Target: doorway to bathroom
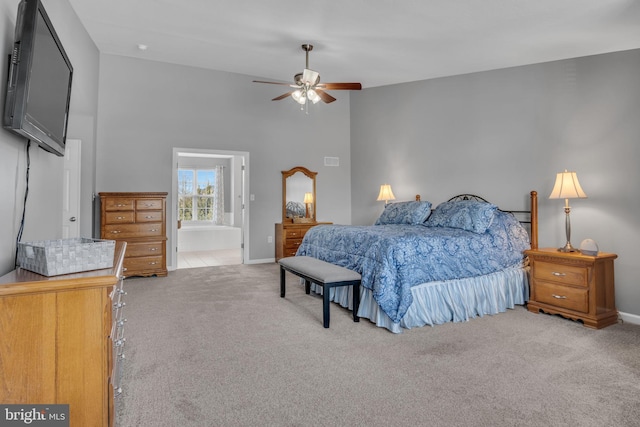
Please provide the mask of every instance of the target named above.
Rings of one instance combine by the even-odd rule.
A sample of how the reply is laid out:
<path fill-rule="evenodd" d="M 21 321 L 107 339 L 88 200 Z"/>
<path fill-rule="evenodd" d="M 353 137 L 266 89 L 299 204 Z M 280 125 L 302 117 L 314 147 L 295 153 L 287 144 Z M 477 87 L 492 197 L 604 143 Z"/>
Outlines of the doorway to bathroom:
<path fill-rule="evenodd" d="M 248 153 L 213 150 L 174 148 L 172 209 L 173 260 L 176 269 L 241 264 L 245 262 L 245 255 L 248 249 L 245 243 L 246 230 L 248 229 L 248 215 L 245 197 L 247 193 L 248 173 Z"/>

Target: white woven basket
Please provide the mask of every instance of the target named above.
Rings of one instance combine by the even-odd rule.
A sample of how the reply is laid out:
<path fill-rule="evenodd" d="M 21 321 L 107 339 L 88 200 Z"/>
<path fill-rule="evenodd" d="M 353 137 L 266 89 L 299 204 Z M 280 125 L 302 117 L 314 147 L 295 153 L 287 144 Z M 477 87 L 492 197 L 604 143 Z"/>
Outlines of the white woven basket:
<path fill-rule="evenodd" d="M 18 263 L 21 268 L 47 276 L 52 276 L 113 267 L 115 244 L 115 240 L 103 240 L 87 238 L 73 238 L 69 239 L 63 239 L 18 243 Z"/>

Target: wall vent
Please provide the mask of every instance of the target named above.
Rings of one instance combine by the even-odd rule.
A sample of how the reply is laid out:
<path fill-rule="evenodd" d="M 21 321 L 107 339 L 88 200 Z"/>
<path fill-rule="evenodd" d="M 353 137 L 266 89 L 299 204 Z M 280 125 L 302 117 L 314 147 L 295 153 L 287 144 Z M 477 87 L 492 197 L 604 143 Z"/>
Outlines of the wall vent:
<path fill-rule="evenodd" d="M 339 166 L 339 157 L 324 157 L 324 165 L 327 166 L 331 166 L 335 167 Z"/>

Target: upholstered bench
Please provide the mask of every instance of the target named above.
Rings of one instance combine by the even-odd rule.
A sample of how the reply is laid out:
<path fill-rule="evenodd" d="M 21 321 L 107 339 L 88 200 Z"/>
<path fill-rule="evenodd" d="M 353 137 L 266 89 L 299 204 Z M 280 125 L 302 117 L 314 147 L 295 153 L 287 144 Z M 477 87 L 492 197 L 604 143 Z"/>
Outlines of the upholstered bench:
<path fill-rule="evenodd" d="M 353 312 L 353 316 L 354 322 L 358 322 L 359 318 L 357 314 L 359 305 L 361 276 L 359 273 L 315 258 L 306 256 L 293 256 L 279 259 L 280 271 L 280 297 L 285 298 L 285 271 L 288 271 L 297 276 L 302 278 L 305 282 L 305 290 L 306 294 L 310 294 L 310 286 L 311 282 L 315 283 L 323 287 L 323 324 L 324 328 L 329 328 L 330 317 L 329 313 L 330 299 L 330 289 L 335 287 L 346 286 L 352 286 Z"/>

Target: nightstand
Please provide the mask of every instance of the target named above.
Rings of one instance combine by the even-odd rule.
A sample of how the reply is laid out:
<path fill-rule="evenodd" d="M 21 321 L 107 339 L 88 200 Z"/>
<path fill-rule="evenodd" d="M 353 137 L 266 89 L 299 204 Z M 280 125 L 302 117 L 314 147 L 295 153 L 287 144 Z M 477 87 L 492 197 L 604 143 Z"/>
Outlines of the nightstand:
<path fill-rule="evenodd" d="M 557 314 L 570 319 L 583 321 L 584 326 L 599 329 L 617 323 L 618 314 L 615 305 L 614 278 L 614 260 L 618 258 L 616 254 L 600 252 L 597 256 L 582 255 L 580 252 L 568 253 L 559 252 L 555 247 L 524 251 L 529 257 L 531 269 L 530 274 L 530 299 L 527 304 L 528 310 L 535 313 L 544 312 L 552 314 Z"/>

